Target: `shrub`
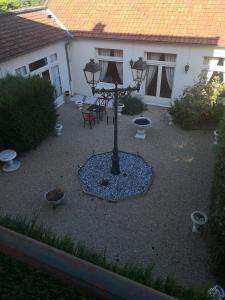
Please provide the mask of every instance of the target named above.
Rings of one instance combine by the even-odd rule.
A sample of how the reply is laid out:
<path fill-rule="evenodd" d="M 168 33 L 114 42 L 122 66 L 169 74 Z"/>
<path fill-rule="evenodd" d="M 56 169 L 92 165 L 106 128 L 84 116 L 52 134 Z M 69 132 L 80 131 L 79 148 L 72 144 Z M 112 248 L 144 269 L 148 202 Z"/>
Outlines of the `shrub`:
<path fill-rule="evenodd" d="M 207 126 L 215 127 L 218 123 L 222 116 L 225 110 L 223 104 L 217 102 L 217 98 L 222 92 L 225 88 L 224 84 L 221 83 L 219 78 L 215 77 L 212 81 L 206 84 L 206 78 L 201 76 L 199 82 L 188 88 L 184 90 L 183 94 L 180 98 L 175 100 L 173 105 L 169 108 L 169 112 L 173 117 L 174 122 L 178 124 L 185 129 L 197 129 L 202 127 Z"/>
<path fill-rule="evenodd" d="M 97 265 L 126 277 L 143 284 L 175 297 L 180 300 L 209 300 L 206 290 L 196 290 L 189 288 L 181 287 L 176 281 L 169 277 L 165 279 L 158 278 L 154 279 L 152 272 L 153 266 L 147 266 L 144 267 L 130 264 L 122 265 L 110 263 L 106 260 L 105 250 L 103 253 L 97 253 L 94 251 L 79 243 L 75 244 L 70 237 L 66 236 L 61 239 L 49 231 L 46 231 L 42 226 L 38 226 L 35 221 L 30 221 L 27 219 L 18 217 L 14 220 L 8 216 L 0 216 L 0 225 L 23 234 L 64 251 Z"/>
<path fill-rule="evenodd" d="M 120 102 L 124 104 L 124 107 L 122 111 L 123 114 L 132 115 L 139 114 L 145 110 L 146 110 L 146 106 L 139 97 L 132 96 L 128 95 L 130 96 L 125 96 L 124 98 L 120 99 Z"/>
<path fill-rule="evenodd" d="M 214 174 L 212 189 L 211 194 L 211 200 L 209 212 L 209 237 L 208 239 L 210 260 L 210 264 L 216 276 L 225 282 L 225 224 L 225 114 L 220 124 L 219 133 L 219 138 L 218 151 Z"/>
<path fill-rule="evenodd" d="M 20 7 L 20 2 L 17 0 L 0 0 L 0 12 L 5 12 L 11 9 L 16 9 Z"/>
<path fill-rule="evenodd" d="M 13 76 L 9 75 L 5 78 L 0 80 L 0 146 L 2 149 L 11 148 L 19 152 L 27 151 L 35 147 L 52 132 L 56 122 L 56 112 L 54 104 L 53 88 L 47 80 L 43 79 L 38 76 L 34 76 L 26 78 L 19 76 Z"/>

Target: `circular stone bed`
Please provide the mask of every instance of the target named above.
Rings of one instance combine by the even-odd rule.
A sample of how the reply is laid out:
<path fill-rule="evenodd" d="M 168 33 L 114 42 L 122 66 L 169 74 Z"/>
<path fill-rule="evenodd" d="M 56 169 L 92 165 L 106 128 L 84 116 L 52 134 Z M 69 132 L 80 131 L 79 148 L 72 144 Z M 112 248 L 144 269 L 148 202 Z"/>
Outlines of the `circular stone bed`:
<path fill-rule="evenodd" d="M 152 167 L 146 163 L 141 156 L 120 151 L 119 153 L 120 161 L 120 169 L 121 173 L 118 175 L 111 174 L 112 156 L 112 152 L 103 153 L 91 156 L 79 170 L 79 173 L 81 184 L 83 191 L 87 193 L 109 201 L 115 201 L 122 200 L 129 197 L 133 197 L 147 192 L 152 182 L 153 172 Z"/>

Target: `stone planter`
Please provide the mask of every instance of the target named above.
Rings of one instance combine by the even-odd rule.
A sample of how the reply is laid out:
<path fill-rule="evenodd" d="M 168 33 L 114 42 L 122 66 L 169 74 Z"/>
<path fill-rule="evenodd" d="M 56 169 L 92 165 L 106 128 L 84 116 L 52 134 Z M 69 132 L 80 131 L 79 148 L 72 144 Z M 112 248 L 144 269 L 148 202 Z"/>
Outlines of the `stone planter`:
<path fill-rule="evenodd" d="M 207 223 L 208 219 L 207 215 L 203 212 L 199 211 L 194 211 L 194 213 L 193 211 L 191 215 L 192 225 L 192 232 L 195 233 L 200 233 L 202 230 L 204 225 Z"/>
<path fill-rule="evenodd" d="M 83 101 L 79 100 L 76 100 L 75 103 L 78 109 L 81 110 L 82 110 L 83 105 Z"/>
<path fill-rule="evenodd" d="M 132 120 L 132 121 L 136 128 L 137 128 L 137 132 L 135 136 L 137 138 L 141 139 L 145 139 L 146 135 L 146 128 L 151 127 L 152 123 L 151 119 L 150 119 L 146 117 L 137 117 Z"/>
<path fill-rule="evenodd" d="M 69 91 L 65 91 L 64 94 L 64 102 L 68 104 L 68 102 L 69 104 L 71 99 L 70 92 Z"/>
<path fill-rule="evenodd" d="M 124 104 L 119 103 L 117 106 L 117 111 L 118 115 L 121 115 L 122 111 L 124 107 Z"/>
<path fill-rule="evenodd" d="M 55 127 L 55 135 L 58 136 L 62 135 L 63 125 L 59 123 L 57 123 Z"/>
<path fill-rule="evenodd" d="M 208 295 L 212 297 L 212 299 L 216 300 L 220 300 L 225 299 L 225 294 L 224 290 L 221 286 L 217 285 L 215 285 L 215 286 L 209 289 L 208 291 Z"/>
<path fill-rule="evenodd" d="M 55 188 L 53 189 L 52 189 L 45 193 L 44 196 L 45 200 L 53 207 L 55 207 L 63 203 L 64 198 L 64 194 L 65 194 L 63 190 L 59 188 Z"/>

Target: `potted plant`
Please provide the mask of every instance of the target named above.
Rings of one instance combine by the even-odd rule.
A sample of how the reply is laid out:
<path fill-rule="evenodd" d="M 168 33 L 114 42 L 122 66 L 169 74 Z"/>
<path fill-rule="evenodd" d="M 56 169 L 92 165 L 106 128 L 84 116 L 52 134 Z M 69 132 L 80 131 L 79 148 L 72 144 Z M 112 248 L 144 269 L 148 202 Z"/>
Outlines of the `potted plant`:
<path fill-rule="evenodd" d="M 61 123 L 57 122 L 55 126 L 55 132 L 56 136 L 62 135 L 62 133 L 63 125 Z"/>
<path fill-rule="evenodd" d="M 122 111 L 124 107 L 124 104 L 120 102 L 118 102 L 117 109 L 118 115 L 121 115 Z"/>
<path fill-rule="evenodd" d="M 64 199 L 64 194 L 65 194 L 63 189 L 58 187 L 56 188 L 54 188 L 50 190 L 44 194 L 45 199 L 49 202 L 49 204 L 53 206 L 54 207 L 58 206 L 58 205 L 62 204 L 62 203 Z"/>
<path fill-rule="evenodd" d="M 68 102 L 69 104 L 71 99 L 70 92 L 69 91 L 65 91 L 64 94 L 64 102 L 68 104 Z"/>

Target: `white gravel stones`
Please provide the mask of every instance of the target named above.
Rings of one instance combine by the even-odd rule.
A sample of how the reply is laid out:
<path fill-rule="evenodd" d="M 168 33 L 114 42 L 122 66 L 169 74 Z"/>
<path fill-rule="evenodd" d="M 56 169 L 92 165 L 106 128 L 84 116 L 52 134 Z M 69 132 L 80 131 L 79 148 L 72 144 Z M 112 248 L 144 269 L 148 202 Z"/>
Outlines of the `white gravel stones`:
<path fill-rule="evenodd" d="M 153 172 L 152 167 L 147 164 L 141 156 L 119 151 L 120 163 L 120 169 L 121 173 L 118 175 L 111 174 L 111 168 L 112 160 L 111 162 L 112 152 L 103 153 L 91 156 L 79 170 L 81 185 L 84 192 L 91 194 L 100 198 L 115 202 L 123 199 L 142 194 L 147 192 L 152 182 Z"/>

